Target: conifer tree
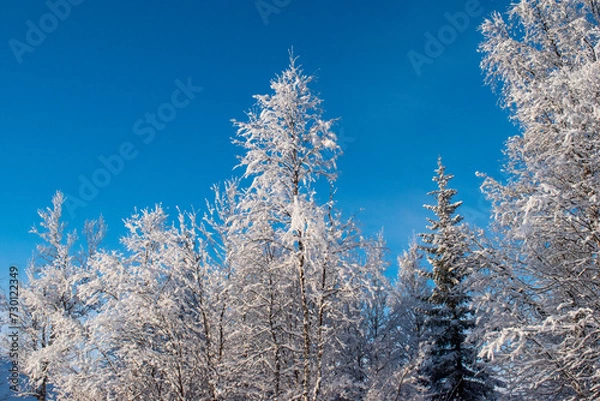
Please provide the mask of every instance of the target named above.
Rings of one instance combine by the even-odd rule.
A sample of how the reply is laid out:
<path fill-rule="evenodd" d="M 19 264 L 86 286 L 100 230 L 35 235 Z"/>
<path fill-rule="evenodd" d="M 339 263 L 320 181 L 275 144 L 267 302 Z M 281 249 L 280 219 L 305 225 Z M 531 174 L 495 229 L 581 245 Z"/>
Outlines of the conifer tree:
<path fill-rule="evenodd" d="M 468 237 L 465 228 L 460 224 L 463 217 L 456 212 L 462 201 L 452 201 L 457 191 L 448 187 L 449 182 L 454 176 L 446 173 L 442 161 L 438 158 L 438 168 L 433 179 L 439 188 L 427 194 L 436 197 L 436 204 L 423 206 L 434 213 L 435 218 L 428 218 L 430 232 L 420 235 L 423 243 L 420 248 L 425 253 L 432 268 L 428 275 L 433 282 L 433 289 L 426 308 L 424 343 L 425 357 L 420 367 L 420 372 L 428 389 L 426 399 L 435 400 L 452 400 L 463 401 L 490 400 L 493 396 L 493 385 L 478 359 L 476 347 L 467 341 L 467 336 L 475 324 L 468 289 L 465 284 L 470 271 Z"/>

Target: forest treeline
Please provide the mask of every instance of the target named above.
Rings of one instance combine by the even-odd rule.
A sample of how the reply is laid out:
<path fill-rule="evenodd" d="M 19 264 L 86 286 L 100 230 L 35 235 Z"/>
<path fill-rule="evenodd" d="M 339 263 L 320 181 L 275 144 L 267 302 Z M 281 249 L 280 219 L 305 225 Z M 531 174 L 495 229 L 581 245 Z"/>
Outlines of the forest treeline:
<path fill-rule="evenodd" d="M 385 400 L 600 400 L 600 73 L 600 3 L 595 0 L 519 0 L 505 14 L 493 13 L 482 25 L 482 70 L 521 133 L 506 141 L 503 181 L 482 175 L 482 191 L 491 203 L 490 226 L 479 229 L 462 221 L 458 196 L 441 158 L 434 173 L 428 223 L 398 260 L 398 278 L 387 278 L 386 246 L 382 236 L 364 237 L 353 220 L 336 209 L 336 161 L 340 153 L 333 120 L 324 119 L 320 99 L 309 90 L 310 80 L 291 56 L 289 67 L 271 82 L 271 94 L 255 96 L 256 104 L 244 121 L 234 121 L 242 175 L 214 187 L 214 196 L 205 209 L 168 216 L 161 206 L 140 210 L 124 221 L 127 231 L 118 250 L 102 246 L 106 228 L 102 218 L 86 223 L 79 236 L 67 230 L 61 214 L 66 197 L 58 191 L 34 231 L 41 241 L 20 291 L 20 393 L 42 400 L 220 400 L 298 400 L 302 401 Z"/>

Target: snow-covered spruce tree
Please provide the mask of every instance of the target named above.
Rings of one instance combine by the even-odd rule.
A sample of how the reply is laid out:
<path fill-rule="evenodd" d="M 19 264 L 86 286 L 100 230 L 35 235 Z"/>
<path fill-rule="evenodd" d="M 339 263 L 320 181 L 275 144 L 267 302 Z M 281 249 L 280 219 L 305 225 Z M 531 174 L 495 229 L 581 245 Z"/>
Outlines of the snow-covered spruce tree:
<path fill-rule="evenodd" d="M 596 0 L 523 0 L 513 3 L 505 16 L 496 13 L 481 26 L 485 39 L 481 47 L 484 57 L 482 65 L 490 83 L 500 86 L 503 105 L 509 109 L 523 133 L 508 140 L 506 151 L 507 159 L 504 169 L 510 177 L 504 184 L 487 177 L 483 187 L 493 204 L 493 225 L 498 235 L 498 246 L 488 265 L 494 275 L 488 305 L 489 315 L 497 317 L 486 330 L 489 354 L 511 366 L 516 380 L 510 391 L 521 399 L 572 400 L 594 400 L 600 398 L 600 289 L 598 259 L 600 248 L 600 62 L 600 6 Z"/>
<path fill-rule="evenodd" d="M 75 376 L 84 373 L 83 365 L 87 357 L 82 350 L 81 343 L 86 334 L 84 323 L 92 308 L 81 294 L 80 288 L 89 280 L 90 274 L 89 260 L 94 256 L 105 232 L 105 228 L 102 218 L 94 222 L 86 222 L 84 231 L 85 247 L 78 252 L 76 248 L 77 237 L 75 232 L 65 233 L 65 223 L 61 221 L 62 207 L 65 200 L 62 193 L 57 192 L 52 199 L 52 208 L 38 211 L 42 221 L 39 227 L 33 227 L 32 232 L 40 237 L 44 242 L 37 247 L 37 253 L 27 269 L 27 281 L 22 281 L 19 293 L 20 301 L 20 344 L 19 363 L 26 380 L 19 393 L 24 396 L 31 396 L 40 401 L 55 399 L 56 395 L 66 392 Z"/>
<path fill-rule="evenodd" d="M 249 112 L 247 122 L 234 121 L 238 131 L 237 143 L 246 151 L 240 161 L 250 185 L 242 191 L 233 224 L 241 240 L 231 260 L 233 267 L 232 284 L 237 300 L 234 340 L 239 348 L 235 365 L 238 370 L 238 399 L 327 400 L 339 397 L 353 398 L 359 386 L 352 378 L 336 370 L 344 350 L 345 334 L 357 315 L 354 310 L 368 286 L 367 276 L 379 272 L 370 272 L 368 264 L 360 263 L 354 254 L 361 241 L 352 222 L 344 222 L 333 210 L 333 200 L 320 204 L 315 192 L 315 184 L 321 177 L 333 184 L 335 177 L 335 162 L 339 151 L 335 134 L 331 131 L 332 121 L 322 120 L 321 100 L 310 92 L 308 85 L 313 78 L 304 75 L 292 57 L 289 68 L 270 84 L 274 94 L 257 96 L 256 112 Z"/>
<path fill-rule="evenodd" d="M 424 384 L 427 389 L 426 399 L 434 400 L 481 401 L 494 399 L 494 385 L 478 357 L 476 347 L 467 341 L 467 336 L 475 324 L 469 291 L 465 284 L 467 278 L 471 272 L 469 241 L 466 229 L 461 223 L 462 217 L 455 212 L 462 202 L 453 202 L 453 198 L 457 191 L 448 187 L 448 183 L 454 177 L 446 172 L 440 158 L 434 179 L 438 188 L 428 194 L 436 197 L 436 204 L 423 206 L 434 213 L 435 218 L 428 218 L 430 232 L 419 235 L 423 243 L 419 248 L 426 253 L 428 263 L 432 268 L 428 275 L 433 282 L 432 293 L 426 305 L 423 338 L 425 354 L 419 370 L 424 379 Z"/>

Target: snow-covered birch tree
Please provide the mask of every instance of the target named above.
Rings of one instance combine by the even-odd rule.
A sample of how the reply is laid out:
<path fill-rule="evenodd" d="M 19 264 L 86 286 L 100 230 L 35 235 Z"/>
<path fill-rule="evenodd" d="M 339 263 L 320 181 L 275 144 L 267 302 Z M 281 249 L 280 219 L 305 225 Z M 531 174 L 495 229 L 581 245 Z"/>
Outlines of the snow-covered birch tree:
<path fill-rule="evenodd" d="M 63 393 L 70 384 L 73 377 L 83 372 L 82 364 L 87 356 L 82 351 L 81 344 L 86 335 L 84 324 L 89 314 L 93 312 L 93 308 L 82 293 L 81 288 L 89 279 L 91 275 L 90 260 L 96 253 L 105 233 L 105 227 L 102 219 L 86 223 L 83 232 L 84 242 L 81 249 L 77 249 L 77 236 L 76 232 L 66 233 L 66 224 L 62 220 L 62 206 L 66 199 L 61 192 L 57 192 L 52 198 L 52 207 L 37 211 L 41 219 L 39 227 L 34 227 L 31 232 L 37 235 L 43 242 L 37 247 L 37 251 L 26 272 L 28 281 L 22 282 L 19 293 L 20 299 L 20 364 L 26 380 L 21 389 L 21 395 L 34 397 L 40 401 L 55 399 L 56 395 Z"/>
<path fill-rule="evenodd" d="M 481 26 L 485 39 L 481 47 L 484 57 L 482 66 L 490 82 L 500 89 L 502 104 L 510 110 L 523 133 L 507 141 L 505 170 L 510 178 L 503 183 L 487 177 L 483 187 L 493 204 L 494 227 L 498 236 L 495 256 L 489 258 L 495 286 L 490 292 L 489 315 L 497 318 L 487 329 L 488 353 L 512 366 L 516 378 L 510 391 L 521 399 L 574 400 L 591 400 L 600 398 L 600 320 L 600 296 L 598 257 L 600 246 L 599 216 L 600 160 L 600 90 L 599 37 L 600 5 L 594 0 L 522 0 L 512 4 L 506 15 L 495 13 Z"/>
<path fill-rule="evenodd" d="M 421 263 L 422 257 L 414 238 L 407 249 L 398 259 L 398 275 L 394 284 L 385 288 L 385 304 L 378 309 L 386 309 L 381 319 L 384 323 L 380 330 L 381 341 L 377 344 L 377 350 L 386 362 L 371 370 L 369 376 L 371 385 L 366 399 L 375 401 L 384 399 L 394 401 L 409 399 L 417 401 L 425 389 L 420 383 L 418 369 L 421 363 L 422 355 L 421 348 L 426 300 L 430 297 L 431 289 L 428 285 Z"/>
<path fill-rule="evenodd" d="M 223 400 L 222 370 L 224 339 L 223 311 L 226 307 L 227 278 L 220 266 L 209 254 L 203 227 L 199 224 L 196 213 L 178 213 L 177 224 L 170 224 L 167 215 L 161 206 L 150 210 L 146 209 L 136 213 L 124 223 L 130 232 L 122 239 L 126 252 L 100 252 L 93 262 L 95 276 L 82 289 L 98 307 L 97 312 L 86 321 L 89 335 L 85 343 L 87 351 L 95 357 L 90 362 L 90 375 L 79 382 L 67 400 L 85 400 L 123 399 L 130 400 L 163 399 L 176 400 Z"/>
<path fill-rule="evenodd" d="M 243 247 L 236 265 L 233 283 L 239 298 L 238 343 L 242 350 L 238 366 L 243 370 L 241 391 L 248 391 L 246 396 L 253 399 L 318 400 L 345 396 L 356 384 L 350 378 L 336 372 L 336 364 L 344 346 L 343 332 L 352 321 L 353 312 L 367 286 L 368 264 L 359 263 L 354 251 L 361 243 L 353 223 L 343 221 L 333 209 L 333 200 L 319 202 L 314 185 L 321 179 L 333 185 L 339 148 L 331 128 L 334 121 L 322 119 L 321 102 L 307 87 L 313 77 L 306 76 L 291 57 L 289 68 L 271 82 L 272 95 L 256 96 L 256 112 L 248 112 L 248 122 L 234 122 L 238 129 L 237 142 L 245 151 L 240 164 L 245 169 L 244 178 L 250 181 L 239 201 L 238 225 Z"/>

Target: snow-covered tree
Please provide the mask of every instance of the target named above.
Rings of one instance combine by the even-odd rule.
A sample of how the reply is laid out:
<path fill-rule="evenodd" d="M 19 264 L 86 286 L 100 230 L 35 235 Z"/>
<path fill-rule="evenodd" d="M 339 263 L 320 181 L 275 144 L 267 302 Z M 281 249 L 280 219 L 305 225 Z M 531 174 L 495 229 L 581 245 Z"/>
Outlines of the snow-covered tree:
<path fill-rule="evenodd" d="M 494 227 L 498 235 L 496 250 L 490 252 L 488 267 L 494 275 L 488 298 L 489 315 L 495 317 L 487 329 L 488 353 L 512 368 L 515 379 L 510 391 L 520 399 L 575 400 L 591 400 L 600 398 L 599 296 L 598 269 L 600 198 L 598 192 L 600 185 L 600 90 L 599 37 L 600 7 L 596 0 L 522 0 L 512 4 L 505 17 L 497 12 L 481 26 L 485 39 L 480 49 L 484 54 L 483 66 L 489 81 L 501 89 L 502 104 L 510 109 L 523 134 L 512 138 L 507 142 L 505 170 L 510 177 L 505 184 L 487 177 L 484 189 L 493 204 Z"/>
<path fill-rule="evenodd" d="M 466 339 L 475 324 L 469 291 L 466 279 L 472 271 L 469 244 L 466 229 L 460 223 L 463 217 L 455 212 L 462 202 L 452 200 L 457 191 L 448 187 L 448 183 L 454 177 L 446 172 L 440 158 L 434 179 L 438 188 L 428 194 L 436 198 L 436 204 L 423 206 L 434 213 L 435 218 L 429 218 L 429 232 L 420 235 L 423 243 L 420 248 L 426 255 L 431 268 L 428 276 L 433 282 L 433 288 L 425 312 L 424 331 L 423 335 L 425 356 L 420 367 L 420 373 L 424 378 L 424 383 L 427 388 L 426 399 L 439 400 L 483 401 L 493 399 L 494 385 L 478 357 L 477 348 Z"/>
<path fill-rule="evenodd" d="M 84 384 L 94 388 L 81 389 L 90 398 L 155 399 L 168 398 L 172 391 L 167 375 L 176 373 L 176 369 L 169 369 L 167 358 L 175 355 L 176 350 L 169 350 L 169 344 L 179 333 L 166 333 L 176 324 L 185 324 L 179 318 L 172 296 L 178 286 L 172 272 L 179 256 L 172 252 L 173 232 L 167 226 L 166 213 L 158 206 L 153 210 L 142 210 L 125 221 L 128 233 L 122 241 L 127 253 L 114 253 L 100 254 L 95 262 L 98 272 L 96 280 L 90 284 L 88 289 L 102 304 L 101 310 L 91 321 L 93 344 L 100 359 L 97 364 L 96 379 L 103 379 L 96 384 L 91 381 Z"/>
<path fill-rule="evenodd" d="M 92 375 L 81 382 L 75 393 L 87 400 L 120 399 L 137 400 L 156 399 L 199 400 L 221 400 L 221 366 L 224 346 L 223 325 L 227 280 L 220 266 L 210 256 L 195 213 L 179 213 L 177 225 L 170 225 L 162 207 L 158 206 L 154 209 L 138 212 L 125 222 L 129 232 L 122 240 L 127 253 L 102 253 L 95 259 L 96 277 L 87 284 L 84 290 L 101 306 L 96 314 L 88 320 L 89 331 L 88 348 L 94 355 Z"/>
<path fill-rule="evenodd" d="M 421 263 L 422 257 L 414 238 L 408 249 L 398 259 L 398 275 L 395 284 L 385 289 L 385 304 L 378 309 L 386 309 L 382 319 L 384 323 L 380 331 L 381 340 L 376 345 L 386 363 L 377 365 L 369 374 L 372 383 L 366 400 L 400 400 L 409 399 L 417 401 L 424 390 L 419 380 L 418 367 L 421 363 L 423 355 L 420 346 L 422 339 L 426 301 L 430 297 L 431 290 L 427 283 Z"/>
<path fill-rule="evenodd" d="M 390 322 L 389 310 L 391 286 L 383 274 L 389 265 L 386 259 L 386 247 L 382 232 L 378 237 L 366 247 L 367 262 L 375 272 L 379 268 L 380 274 L 372 275 L 370 286 L 373 292 L 363 297 L 363 305 L 359 307 L 362 315 L 362 335 L 364 342 L 365 376 L 372 380 L 381 373 L 388 370 L 395 359 L 393 354 L 395 350 L 392 338 L 389 334 Z"/>
<path fill-rule="evenodd" d="M 352 378 L 337 371 L 338 359 L 343 353 L 345 334 L 357 315 L 352 309 L 359 305 L 370 274 L 377 274 L 369 264 L 359 263 L 355 253 L 361 242 L 353 221 L 343 221 L 333 208 L 333 200 L 319 202 L 314 186 L 321 177 L 333 185 L 338 147 L 335 134 L 330 130 L 334 121 L 322 119 L 321 100 L 312 94 L 308 86 L 313 77 L 305 76 L 292 57 L 289 68 L 271 83 L 272 95 L 257 96 L 256 112 L 248 112 L 248 122 L 234 122 L 238 129 L 237 143 L 245 149 L 240 165 L 245 168 L 244 178 L 251 182 L 240 198 L 234 224 L 241 239 L 234 262 L 232 285 L 238 298 L 236 326 L 239 346 L 240 396 L 253 399 L 282 399 L 319 400 L 345 396 L 351 398 L 357 384 Z"/>
<path fill-rule="evenodd" d="M 71 377 L 83 373 L 81 366 L 86 357 L 81 348 L 81 343 L 86 335 L 84 324 L 88 315 L 93 312 L 93 305 L 89 305 L 79 289 L 89 280 L 91 273 L 89 262 L 94 256 L 105 234 L 105 227 L 102 219 L 92 222 L 86 222 L 83 232 L 85 242 L 80 250 L 77 250 L 77 236 L 75 232 L 66 233 L 66 225 L 62 220 L 62 206 L 65 200 L 63 193 L 57 192 L 52 199 L 52 208 L 38 211 L 41 221 L 40 225 L 31 230 L 44 242 L 37 246 L 37 251 L 27 270 L 27 281 L 22 281 L 19 292 L 20 302 L 20 365 L 26 380 L 21 389 L 21 394 L 34 397 L 40 401 L 52 399 L 70 385 Z"/>
<path fill-rule="evenodd" d="M 408 250 L 403 253 L 398 259 L 398 264 L 399 268 L 396 288 L 394 293 L 397 297 L 395 312 L 398 324 L 404 337 L 404 342 L 407 354 L 406 358 L 411 359 L 417 355 L 423 332 L 425 316 L 423 314 L 427 305 L 426 301 L 431 297 L 431 289 L 428 285 L 426 275 L 421 264 L 422 258 L 416 239 L 413 239 Z"/>

